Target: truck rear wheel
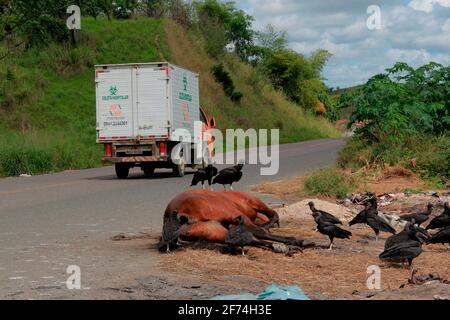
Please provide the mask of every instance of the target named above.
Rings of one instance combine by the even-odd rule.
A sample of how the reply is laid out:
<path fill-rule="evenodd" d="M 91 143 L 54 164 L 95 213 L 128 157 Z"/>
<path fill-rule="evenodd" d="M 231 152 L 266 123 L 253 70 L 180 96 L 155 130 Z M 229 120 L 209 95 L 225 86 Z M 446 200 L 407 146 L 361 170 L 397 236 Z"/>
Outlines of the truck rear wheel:
<path fill-rule="evenodd" d="M 126 164 L 120 163 L 116 163 L 115 166 L 116 175 L 118 179 L 127 179 L 129 174 L 130 166 Z"/>
<path fill-rule="evenodd" d="M 173 174 L 177 177 L 184 177 L 185 175 L 185 165 L 184 161 L 181 161 L 179 164 L 174 166 L 173 169 Z"/>

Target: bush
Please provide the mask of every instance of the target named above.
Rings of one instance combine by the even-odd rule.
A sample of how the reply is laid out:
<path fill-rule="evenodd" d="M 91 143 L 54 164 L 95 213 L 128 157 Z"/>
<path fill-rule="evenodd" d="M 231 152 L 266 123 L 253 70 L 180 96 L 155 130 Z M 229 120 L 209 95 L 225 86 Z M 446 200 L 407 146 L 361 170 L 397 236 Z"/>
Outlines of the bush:
<path fill-rule="evenodd" d="M 391 166 L 399 164 L 411 170 L 423 178 L 443 181 L 450 178 L 450 137 L 447 135 L 435 137 L 428 135 L 410 135 L 399 140 L 396 138 L 387 138 L 381 142 L 372 142 L 366 139 L 358 137 L 353 137 L 341 151 L 339 155 L 338 163 L 341 168 L 349 168 L 355 170 L 365 167 L 381 168 L 386 164 Z"/>
<path fill-rule="evenodd" d="M 33 174 L 52 171 L 54 168 L 52 161 L 52 154 L 45 150 L 40 150 L 30 146 L 25 146 L 21 147 L 13 147 L 2 149 L 0 156 L 0 175 L 7 176 L 16 176 L 22 174 Z"/>
<path fill-rule="evenodd" d="M 239 92 L 235 91 L 235 87 L 233 81 L 230 76 L 229 74 L 224 68 L 223 64 L 215 65 L 212 69 L 212 73 L 214 76 L 217 82 L 221 83 L 227 96 L 234 102 L 240 102 L 243 96 L 243 94 Z"/>
<path fill-rule="evenodd" d="M 350 192 L 356 188 L 355 181 L 349 176 L 345 174 L 342 170 L 331 168 L 321 169 L 314 172 L 309 176 L 307 178 L 304 184 L 304 190 L 310 195 L 320 195 L 328 197 L 336 197 L 341 199 L 346 197 Z"/>
<path fill-rule="evenodd" d="M 92 68 L 95 62 L 96 56 L 96 52 L 91 48 L 81 44 L 76 47 L 68 44 L 62 45 L 52 44 L 42 52 L 40 56 L 40 64 L 47 69 L 55 71 L 59 74 L 64 75 L 69 75 L 75 73 L 79 73 L 89 68 Z"/>
<path fill-rule="evenodd" d="M 112 13 L 113 11 L 113 16 L 118 19 L 127 19 L 131 18 L 134 12 L 138 5 L 137 1 L 133 0 L 116 0 L 113 4 Z"/>

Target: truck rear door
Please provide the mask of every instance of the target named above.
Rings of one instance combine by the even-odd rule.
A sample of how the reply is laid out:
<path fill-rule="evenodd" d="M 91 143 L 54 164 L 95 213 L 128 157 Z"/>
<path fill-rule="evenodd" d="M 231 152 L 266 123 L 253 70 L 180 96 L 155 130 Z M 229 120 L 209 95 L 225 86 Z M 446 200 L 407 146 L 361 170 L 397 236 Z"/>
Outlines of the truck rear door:
<path fill-rule="evenodd" d="M 168 76 L 169 71 L 168 67 L 148 66 L 142 66 L 136 70 L 137 94 L 136 104 L 137 106 L 137 115 L 138 135 L 143 138 L 168 138 L 169 126 L 169 114 Z"/>
<path fill-rule="evenodd" d="M 98 140 L 107 140 L 125 140 L 133 137 L 133 108 L 132 75 L 133 73 L 131 68 L 109 68 L 107 69 L 98 69 L 96 72 L 96 77 L 97 121 Z"/>

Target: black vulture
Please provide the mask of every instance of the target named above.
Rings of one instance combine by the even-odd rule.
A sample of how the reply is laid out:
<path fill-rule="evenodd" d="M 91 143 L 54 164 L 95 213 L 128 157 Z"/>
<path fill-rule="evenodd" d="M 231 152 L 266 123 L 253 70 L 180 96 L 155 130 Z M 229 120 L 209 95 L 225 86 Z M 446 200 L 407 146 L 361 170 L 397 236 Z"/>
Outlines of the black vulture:
<path fill-rule="evenodd" d="M 320 213 L 321 220 L 328 222 L 332 224 L 338 225 L 342 225 L 342 222 L 337 218 L 331 214 L 324 211 L 318 210 L 315 207 L 315 206 L 314 202 L 309 202 L 308 204 L 313 214 L 316 213 Z M 318 223 L 318 221 L 316 219 L 319 215 L 315 215 L 314 218 L 315 216 L 316 223 Z"/>
<path fill-rule="evenodd" d="M 213 183 L 214 184 L 222 184 L 226 189 L 225 185 L 230 185 L 231 190 L 233 190 L 233 186 L 232 188 L 233 183 L 239 182 L 241 179 L 243 175 L 242 170 L 244 166 L 243 164 L 239 164 L 239 165 L 221 170 L 218 175 L 214 178 Z"/>
<path fill-rule="evenodd" d="M 423 252 L 422 247 L 422 241 L 409 240 L 404 242 L 399 243 L 389 248 L 380 254 L 379 257 L 382 261 L 386 261 L 401 262 L 408 261 L 410 269 L 412 266 L 412 261 L 416 258 Z"/>
<path fill-rule="evenodd" d="M 208 165 L 206 168 L 200 169 L 195 173 L 193 179 L 191 183 L 190 187 L 197 186 L 201 181 L 202 185 L 203 190 L 204 188 L 204 184 L 206 180 L 211 188 L 212 184 L 212 181 L 214 177 L 218 174 L 218 169 L 211 165 Z"/>
<path fill-rule="evenodd" d="M 425 229 L 422 228 L 415 225 L 415 221 L 413 219 L 412 222 L 408 222 L 405 227 L 403 231 L 397 234 L 390 237 L 386 240 L 384 250 L 386 250 L 400 243 L 412 240 L 420 241 L 419 238 L 429 240 L 430 236 Z"/>
<path fill-rule="evenodd" d="M 436 244 L 446 244 L 446 243 L 450 245 L 450 227 L 447 227 L 438 232 L 437 234 L 433 235 L 429 241 L 429 243 Z"/>
<path fill-rule="evenodd" d="M 374 194 L 368 194 L 372 196 L 367 200 L 365 201 L 364 205 L 364 209 L 353 219 L 349 222 L 349 225 L 352 226 L 358 224 L 366 224 L 366 216 L 367 212 L 376 212 L 377 214 L 377 206 L 378 208 L 376 197 Z"/>
<path fill-rule="evenodd" d="M 313 216 L 317 224 L 317 228 L 320 233 L 329 237 L 330 241 L 330 245 L 329 250 L 332 250 L 334 241 L 335 238 L 342 239 L 350 239 L 352 233 L 337 226 L 336 224 L 329 222 L 328 218 L 320 212 L 313 212 Z"/>
<path fill-rule="evenodd" d="M 160 252 L 165 252 L 169 253 L 171 250 L 175 250 L 178 246 L 178 240 L 180 232 L 180 228 L 184 225 L 188 223 L 188 218 L 179 215 L 177 211 L 173 211 L 168 217 L 167 221 L 164 221 L 162 236 L 159 247 L 158 248 Z"/>
<path fill-rule="evenodd" d="M 434 207 L 433 204 L 429 203 L 427 206 L 427 211 L 403 216 L 402 215 L 401 219 L 409 222 L 411 222 L 413 219 L 418 226 L 419 226 L 428 220 L 432 212 Z"/>
<path fill-rule="evenodd" d="M 231 247 L 241 247 L 242 255 L 244 255 L 244 246 L 266 246 L 267 243 L 256 238 L 251 231 L 247 228 L 245 224 L 245 220 L 244 216 L 240 216 L 235 222 L 238 223 L 237 226 L 229 230 L 228 234 L 225 239 L 226 244 Z"/>
<path fill-rule="evenodd" d="M 445 204 L 444 212 L 439 216 L 433 219 L 426 228 L 428 230 L 440 229 L 443 228 L 450 227 L 450 209 L 449 204 L 447 201 Z"/>
<path fill-rule="evenodd" d="M 358 214 L 349 224 L 351 226 L 357 224 L 365 224 L 372 228 L 375 233 L 376 237 L 376 241 L 378 241 L 380 231 L 389 233 L 396 234 L 395 229 L 391 226 L 383 219 L 378 215 L 377 205 L 377 201 L 374 195 L 365 205 L 365 209 Z"/>

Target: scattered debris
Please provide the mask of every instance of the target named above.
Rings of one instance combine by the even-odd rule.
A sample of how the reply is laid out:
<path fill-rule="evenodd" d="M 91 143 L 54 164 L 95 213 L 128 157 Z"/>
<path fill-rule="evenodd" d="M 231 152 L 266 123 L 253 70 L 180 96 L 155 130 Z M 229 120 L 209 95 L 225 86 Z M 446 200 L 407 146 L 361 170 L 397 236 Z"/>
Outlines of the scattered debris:
<path fill-rule="evenodd" d="M 408 284 L 404 285 L 403 285 L 399 288 L 403 288 L 407 286 L 405 285 L 426 285 L 432 283 L 439 283 L 450 284 L 450 282 L 444 279 L 437 273 L 431 273 L 423 275 L 417 275 L 419 269 L 415 269 L 412 274 L 411 278 L 408 280 Z"/>
<path fill-rule="evenodd" d="M 18 177 L 23 177 L 28 178 L 33 176 L 29 174 L 28 174 L 22 174 Z"/>
<path fill-rule="evenodd" d="M 134 240 L 151 239 L 154 237 L 150 235 L 150 234 L 142 232 L 141 232 L 137 234 L 133 233 L 122 233 L 117 235 L 110 238 L 113 241 L 127 241 Z"/>
<path fill-rule="evenodd" d="M 358 209 L 352 210 L 330 202 L 317 199 L 306 199 L 304 200 L 285 207 L 276 210 L 280 217 L 281 222 L 285 225 L 299 225 L 303 219 L 312 219 L 312 214 L 309 205 L 310 202 L 313 201 L 318 209 L 328 212 L 333 215 L 340 220 L 344 222 L 349 222 L 358 211 L 359 213 Z"/>
<path fill-rule="evenodd" d="M 255 295 L 248 293 L 236 295 L 220 296 L 214 298 L 211 300 L 270 300 L 268 301 L 280 300 L 284 301 L 289 300 L 302 300 L 300 301 L 310 300 L 303 291 L 303 290 L 296 286 L 288 286 L 282 287 L 276 284 L 272 284 L 272 285 L 265 289 L 262 293 Z"/>

